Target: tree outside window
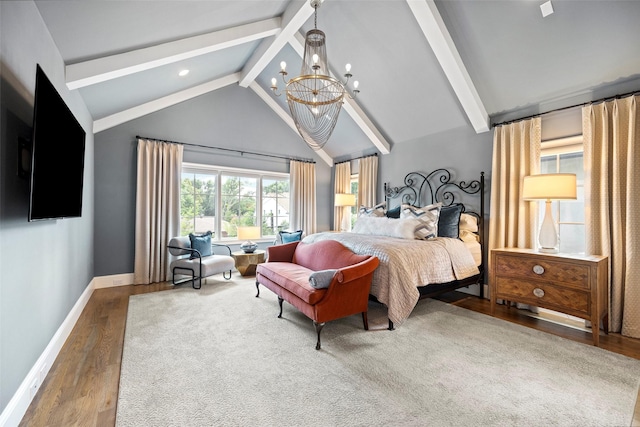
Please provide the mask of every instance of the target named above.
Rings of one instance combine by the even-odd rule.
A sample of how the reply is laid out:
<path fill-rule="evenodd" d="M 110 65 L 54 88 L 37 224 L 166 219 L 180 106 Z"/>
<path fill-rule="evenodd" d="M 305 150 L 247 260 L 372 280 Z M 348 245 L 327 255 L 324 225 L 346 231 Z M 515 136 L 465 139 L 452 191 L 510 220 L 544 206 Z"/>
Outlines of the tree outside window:
<path fill-rule="evenodd" d="M 181 187 L 180 234 L 214 232 L 214 240 L 231 240 L 237 238 L 237 227 L 262 225 L 262 237 L 274 236 L 277 231 L 289 228 L 289 177 L 285 174 L 270 173 L 264 175 L 254 171 L 245 173 L 237 169 L 215 168 L 205 165 L 185 163 L 183 169 Z"/>

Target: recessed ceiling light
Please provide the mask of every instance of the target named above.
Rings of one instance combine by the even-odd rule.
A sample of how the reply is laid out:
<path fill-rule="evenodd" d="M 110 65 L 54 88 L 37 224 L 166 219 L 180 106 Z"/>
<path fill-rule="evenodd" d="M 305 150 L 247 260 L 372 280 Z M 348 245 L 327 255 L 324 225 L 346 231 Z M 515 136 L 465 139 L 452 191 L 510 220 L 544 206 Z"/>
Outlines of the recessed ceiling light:
<path fill-rule="evenodd" d="M 187 69 L 183 69 L 185 70 L 182 70 L 178 73 L 180 77 L 185 76 L 189 73 L 189 70 Z"/>
<path fill-rule="evenodd" d="M 554 13 L 553 7 L 551 1 L 551 0 L 548 1 L 540 5 L 541 13 L 542 11 L 542 16 L 545 17 L 553 13 Z"/>

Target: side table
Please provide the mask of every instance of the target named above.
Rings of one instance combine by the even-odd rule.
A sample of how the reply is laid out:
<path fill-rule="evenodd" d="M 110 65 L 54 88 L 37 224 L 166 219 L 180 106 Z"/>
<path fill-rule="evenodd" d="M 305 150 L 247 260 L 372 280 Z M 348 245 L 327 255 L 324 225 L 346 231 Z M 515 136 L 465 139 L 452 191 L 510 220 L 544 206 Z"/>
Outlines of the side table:
<path fill-rule="evenodd" d="M 252 253 L 246 253 L 242 251 L 236 251 L 231 254 L 235 261 L 235 266 L 242 276 L 251 276 L 255 275 L 257 265 L 261 263 L 265 262 L 265 250 L 256 250 Z"/>
<path fill-rule="evenodd" d="M 505 249 L 491 250 L 490 292 L 491 304 L 491 314 L 495 315 L 496 299 L 524 303 L 565 313 L 590 321 L 592 326 L 593 345 L 599 346 L 599 326 L 602 319 L 604 332 L 608 334 L 608 270 L 607 257 L 563 254 L 544 254 L 531 249 Z"/>

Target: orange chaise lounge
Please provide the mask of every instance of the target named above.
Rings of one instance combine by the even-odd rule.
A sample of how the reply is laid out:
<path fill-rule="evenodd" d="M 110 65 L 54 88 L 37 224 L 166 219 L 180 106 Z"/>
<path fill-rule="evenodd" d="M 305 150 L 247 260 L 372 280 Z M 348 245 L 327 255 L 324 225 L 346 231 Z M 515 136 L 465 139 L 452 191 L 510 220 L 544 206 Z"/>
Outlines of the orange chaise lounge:
<path fill-rule="evenodd" d="M 373 274 L 379 263 L 378 257 L 355 254 L 337 241 L 328 240 L 310 244 L 296 242 L 268 247 L 267 262 L 258 265 L 256 275 L 257 298 L 260 291 L 259 287 L 260 283 L 275 293 L 278 297 L 280 308 L 279 318 L 282 317 L 283 300 L 290 303 L 313 321 L 317 334 L 316 350 L 321 348 L 320 333 L 326 322 L 356 314 L 361 313 L 365 330 L 368 330 L 367 312 L 370 288 Z"/>

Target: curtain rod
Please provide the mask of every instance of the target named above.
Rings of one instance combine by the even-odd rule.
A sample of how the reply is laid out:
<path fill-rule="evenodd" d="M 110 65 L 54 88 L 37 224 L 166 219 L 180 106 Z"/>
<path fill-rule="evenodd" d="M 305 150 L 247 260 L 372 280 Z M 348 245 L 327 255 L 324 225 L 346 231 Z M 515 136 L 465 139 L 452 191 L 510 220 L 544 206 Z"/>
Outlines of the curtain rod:
<path fill-rule="evenodd" d="M 242 155 L 247 154 L 268 157 L 281 159 L 286 160 L 291 160 L 304 162 L 309 163 L 317 163 L 311 159 L 302 158 L 298 158 L 283 156 L 272 154 L 261 153 L 244 150 L 240 150 L 220 147 L 210 146 L 198 144 L 189 143 L 166 140 L 156 138 L 144 137 L 136 135 L 136 139 L 145 139 L 187 146 L 203 148 L 208 149 L 214 149 L 224 151 L 240 153 Z"/>
<path fill-rule="evenodd" d="M 636 90 L 634 91 L 603 98 L 597 100 L 586 102 L 564 107 L 553 109 L 543 113 L 539 113 L 524 117 L 516 119 L 510 120 L 495 124 L 492 124 L 491 127 L 495 127 L 509 124 L 533 118 L 554 112 L 561 111 L 587 105 L 600 103 L 608 100 L 619 99 L 637 94 L 640 94 L 640 90 Z"/>
<path fill-rule="evenodd" d="M 351 161 L 360 159 L 374 156 L 378 156 L 378 153 L 375 153 L 371 154 L 358 157 L 343 161 L 333 163 L 335 164 L 339 164 L 349 162 Z"/>

